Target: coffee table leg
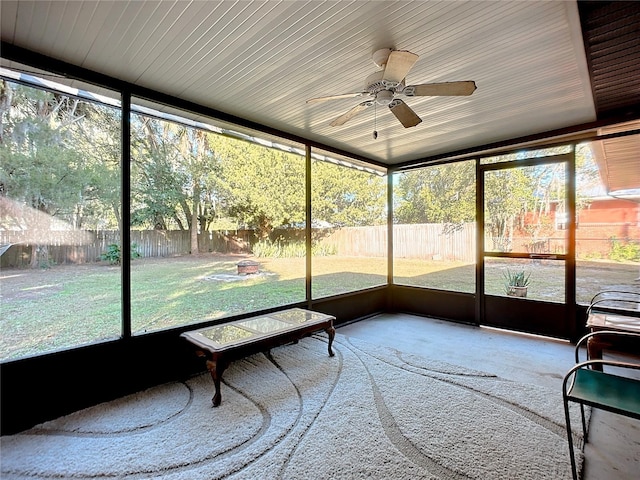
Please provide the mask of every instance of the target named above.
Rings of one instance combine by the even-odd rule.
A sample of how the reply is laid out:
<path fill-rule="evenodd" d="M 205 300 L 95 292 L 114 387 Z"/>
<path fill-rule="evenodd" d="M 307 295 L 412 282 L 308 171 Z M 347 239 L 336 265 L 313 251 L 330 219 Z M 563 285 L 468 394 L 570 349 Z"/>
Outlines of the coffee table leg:
<path fill-rule="evenodd" d="M 215 360 L 207 360 L 206 364 L 214 383 L 215 391 L 212 401 L 214 407 L 220 406 L 221 401 L 221 393 L 220 384 L 223 373 L 226 367 L 226 363 L 219 359 Z"/>
<path fill-rule="evenodd" d="M 336 333 L 335 327 L 331 326 L 325 329 L 325 330 L 328 335 L 329 339 L 328 344 L 328 350 L 329 356 L 333 357 L 334 353 L 332 349 L 332 345 L 335 337 L 335 331 Z"/>

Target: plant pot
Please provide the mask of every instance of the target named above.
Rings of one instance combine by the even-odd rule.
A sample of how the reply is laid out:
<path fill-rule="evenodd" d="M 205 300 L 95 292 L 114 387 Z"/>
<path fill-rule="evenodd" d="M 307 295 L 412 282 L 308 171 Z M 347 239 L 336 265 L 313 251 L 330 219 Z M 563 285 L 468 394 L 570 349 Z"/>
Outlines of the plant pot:
<path fill-rule="evenodd" d="M 510 286 L 507 292 L 507 295 L 510 296 L 524 298 L 527 296 L 527 291 L 528 287 Z"/>

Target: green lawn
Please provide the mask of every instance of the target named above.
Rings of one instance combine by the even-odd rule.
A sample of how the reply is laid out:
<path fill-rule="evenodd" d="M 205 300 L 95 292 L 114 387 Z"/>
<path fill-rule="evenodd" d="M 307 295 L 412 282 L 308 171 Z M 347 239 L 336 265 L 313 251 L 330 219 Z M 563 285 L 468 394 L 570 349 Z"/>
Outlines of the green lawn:
<path fill-rule="evenodd" d="M 169 258 L 137 259 L 131 265 L 132 331 L 136 334 L 301 302 L 305 300 L 305 259 L 258 259 L 261 265 L 261 275 L 238 278 L 236 265 L 244 256 L 199 255 Z M 3 269 L 0 274 L 1 314 L 0 359 L 4 360 L 82 345 L 94 341 L 119 338 L 121 330 L 121 271 L 119 267 L 102 264 L 61 266 L 43 270 L 21 270 Z M 313 257 L 313 297 L 318 298 L 386 284 L 386 258 Z M 395 283 L 468 292 L 474 292 L 474 265 L 410 259 L 399 259 L 394 262 Z M 638 265 L 602 263 L 580 264 L 578 268 L 578 299 L 584 303 L 603 285 L 618 285 L 632 282 L 638 275 Z M 532 280 L 529 297 L 561 302 L 564 283 L 557 265 L 531 264 Z M 487 293 L 503 295 L 501 271 L 505 267 L 498 265 L 487 278 Z"/>

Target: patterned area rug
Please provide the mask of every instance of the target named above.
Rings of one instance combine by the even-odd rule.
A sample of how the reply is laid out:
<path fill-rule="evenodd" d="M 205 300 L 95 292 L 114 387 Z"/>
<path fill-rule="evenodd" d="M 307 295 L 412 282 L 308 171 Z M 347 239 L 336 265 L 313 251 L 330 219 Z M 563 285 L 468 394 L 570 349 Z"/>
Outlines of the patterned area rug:
<path fill-rule="evenodd" d="M 338 478 L 559 480 L 571 477 L 561 392 L 510 381 L 491 375 L 351 339 L 338 334 L 334 346 L 336 357 L 326 355 L 326 337 L 319 335 L 232 363 L 224 375 L 221 407 L 212 408 L 213 381 L 204 373 L 183 382 L 163 385 L 51 421 L 19 434 L 1 438 L 1 470 L 3 479 L 67 478 L 188 479 L 317 479 Z M 573 412 L 578 451 L 583 450 L 578 409 Z"/>

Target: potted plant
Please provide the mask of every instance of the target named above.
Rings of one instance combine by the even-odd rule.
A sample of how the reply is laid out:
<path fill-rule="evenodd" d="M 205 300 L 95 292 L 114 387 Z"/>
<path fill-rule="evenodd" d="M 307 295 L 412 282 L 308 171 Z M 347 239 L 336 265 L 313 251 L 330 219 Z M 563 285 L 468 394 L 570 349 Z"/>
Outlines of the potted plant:
<path fill-rule="evenodd" d="M 530 279 L 530 273 L 527 273 L 523 270 L 512 272 L 509 270 L 504 274 L 505 282 L 505 291 L 508 296 L 521 297 L 527 297 L 527 291 Z"/>

